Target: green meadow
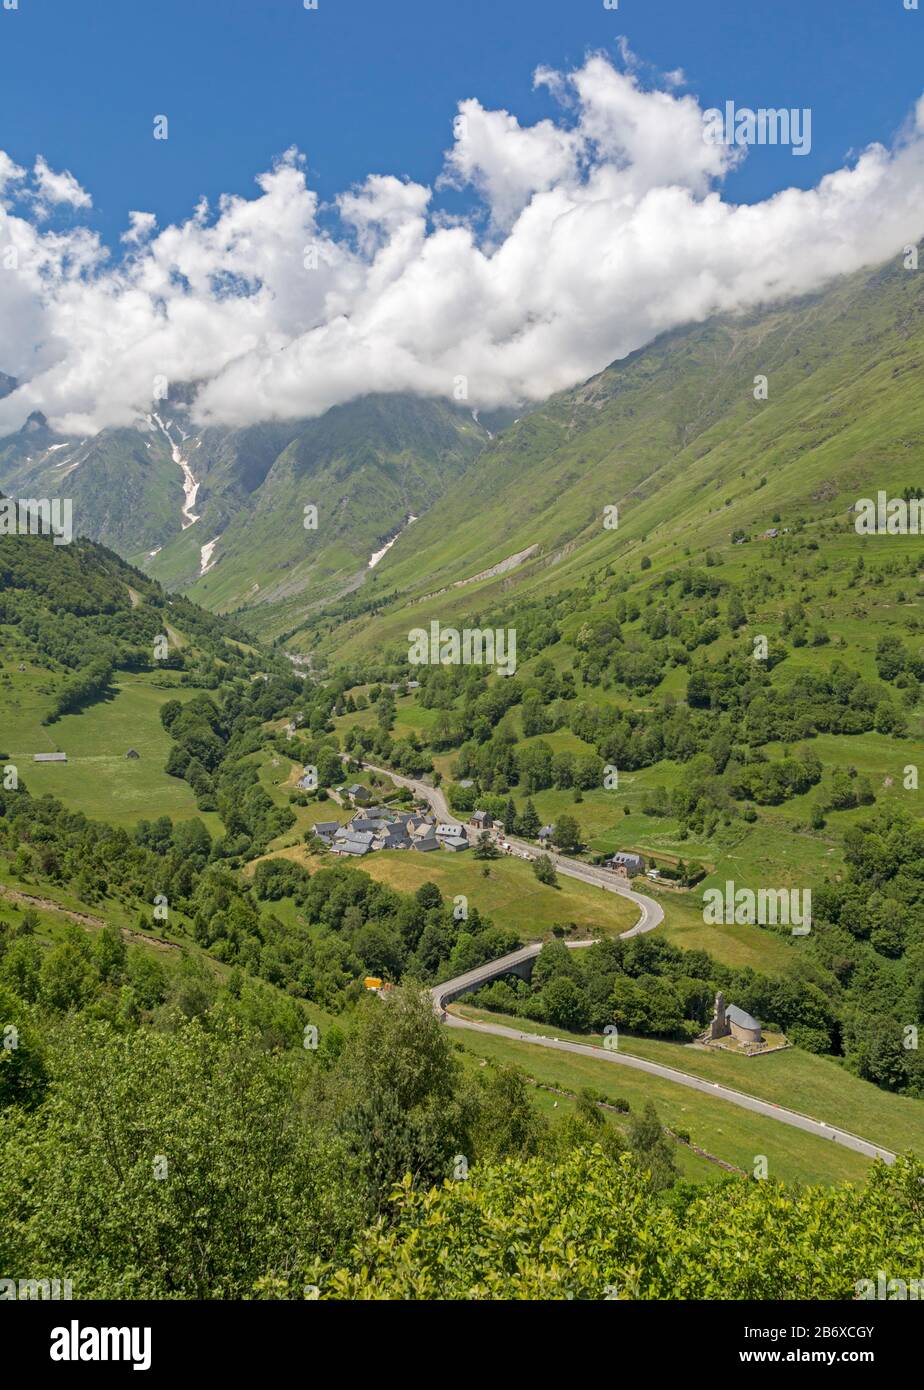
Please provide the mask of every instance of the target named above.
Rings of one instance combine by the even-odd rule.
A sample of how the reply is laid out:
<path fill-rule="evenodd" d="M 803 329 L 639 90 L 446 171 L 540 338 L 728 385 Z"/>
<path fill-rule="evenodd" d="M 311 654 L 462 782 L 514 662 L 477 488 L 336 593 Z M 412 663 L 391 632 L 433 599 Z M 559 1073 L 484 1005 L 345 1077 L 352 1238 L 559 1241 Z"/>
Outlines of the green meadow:
<path fill-rule="evenodd" d="M 119 826 L 167 815 L 173 820 L 200 817 L 213 836 L 223 833 L 219 815 L 199 811 L 189 784 L 164 772 L 171 741 L 159 718 L 160 706 L 173 697 L 185 702 L 201 692 L 194 687 L 156 685 L 154 676 L 118 674 L 108 697 L 45 727 L 41 721 L 50 704 L 51 679 L 47 674 L 15 673 L 10 686 L 2 687 L 3 714 L 0 743 L 34 796 L 49 792 L 74 810 Z M 33 753 L 65 751 L 67 764 L 37 764 L 32 761 Z M 129 748 L 140 754 L 136 760 L 126 757 Z"/>
<path fill-rule="evenodd" d="M 897 1153 L 910 1150 L 924 1155 L 924 1100 L 892 1094 L 851 1074 L 833 1059 L 812 1054 L 794 1047 L 752 1058 L 700 1046 L 635 1036 L 619 1031 L 619 1050 L 735 1089 L 836 1126 Z M 462 1016 L 602 1048 L 601 1034 L 576 1034 L 560 1028 L 475 1008 L 462 1000 L 451 1007 Z"/>
<path fill-rule="evenodd" d="M 576 1092 L 587 1086 L 612 1099 L 625 1098 L 633 1110 L 642 1110 L 649 1099 L 654 1103 L 662 1124 L 674 1130 L 686 1131 L 694 1144 L 751 1174 L 760 1155 L 767 1158 L 770 1179 L 825 1184 L 840 1181 L 864 1182 L 870 1162 L 858 1154 L 804 1132 L 666 1080 L 589 1057 L 551 1051 L 540 1046 L 467 1031 L 461 1034 L 463 1048 L 477 1056 L 517 1067 L 540 1082 Z"/>

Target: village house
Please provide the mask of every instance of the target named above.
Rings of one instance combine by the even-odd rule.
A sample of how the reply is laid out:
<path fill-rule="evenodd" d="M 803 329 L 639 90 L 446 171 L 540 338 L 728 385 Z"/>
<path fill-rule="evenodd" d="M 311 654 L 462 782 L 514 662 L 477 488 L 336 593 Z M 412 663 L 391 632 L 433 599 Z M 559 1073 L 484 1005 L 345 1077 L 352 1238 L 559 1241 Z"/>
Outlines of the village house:
<path fill-rule="evenodd" d="M 467 837 L 461 830 L 455 834 L 441 836 L 439 842 L 444 850 L 451 852 L 461 852 L 470 849 L 470 843 Z"/>
<path fill-rule="evenodd" d="M 331 847 L 333 853 L 361 856 L 368 852 L 372 846 L 373 836 L 371 832 L 357 832 L 347 825 L 336 832 Z"/>
<path fill-rule="evenodd" d="M 479 831 L 487 831 L 493 826 L 494 822 L 492 817 L 485 811 L 481 810 L 477 810 L 470 815 L 469 825 L 473 828 Z"/>
<path fill-rule="evenodd" d="M 548 825 L 541 827 L 537 838 L 542 847 L 547 847 L 552 843 L 555 829 L 554 825 Z"/>
<path fill-rule="evenodd" d="M 439 823 L 435 829 L 435 834 L 443 848 L 451 852 L 459 852 L 469 849 L 469 841 L 462 826 L 448 823 Z"/>
<path fill-rule="evenodd" d="M 394 850 L 411 848 L 411 842 L 404 827 L 400 825 L 388 825 L 373 842 L 373 849 L 389 849 Z"/>
<path fill-rule="evenodd" d="M 606 862 L 606 866 L 615 872 L 620 877 L 627 878 L 643 874 L 645 870 L 645 861 L 641 855 L 630 852 L 617 852 Z"/>
<path fill-rule="evenodd" d="M 347 788 L 347 792 L 354 804 L 363 806 L 368 805 L 372 798 L 372 794 L 370 790 L 361 784 L 354 784 Z"/>
<path fill-rule="evenodd" d="M 332 841 L 340 826 L 338 822 L 319 822 L 312 825 L 312 833 L 318 838 L 328 842 Z"/>

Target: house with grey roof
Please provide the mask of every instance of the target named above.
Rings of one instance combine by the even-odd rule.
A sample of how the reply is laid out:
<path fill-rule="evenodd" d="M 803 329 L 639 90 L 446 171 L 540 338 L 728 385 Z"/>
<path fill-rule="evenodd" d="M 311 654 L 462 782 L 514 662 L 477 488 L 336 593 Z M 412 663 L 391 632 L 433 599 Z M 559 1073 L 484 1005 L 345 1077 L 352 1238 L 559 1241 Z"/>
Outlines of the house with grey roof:
<path fill-rule="evenodd" d="M 312 833 L 318 838 L 331 841 L 341 827 L 338 822 L 317 822 L 312 825 Z"/>
<path fill-rule="evenodd" d="M 427 852 L 438 849 L 440 844 L 431 827 L 426 833 L 415 837 L 412 842 L 412 849 L 423 852 Z"/>
<path fill-rule="evenodd" d="M 411 841 L 404 828 L 398 824 L 387 827 L 381 832 L 373 843 L 373 848 L 388 849 L 406 849 L 411 847 Z"/>
<path fill-rule="evenodd" d="M 347 792 L 354 804 L 366 806 L 372 799 L 372 792 L 367 788 L 361 784 L 353 784 L 347 788 Z"/>
<path fill-rule="evenodd" d="M 454 835 L 447 835 L 439 837 L 439 842 L 442 848 L 450 852 L 460 852 L 470 849 L 470 844 L 467 837 L 461 832 Z"/>
<path fill-rule="evenodd" d="M 371 833 L 353 833 L 347 827 L 345 835 L 338 832 L 331 846 L 334 853 L 356 856 L 361 856 L 369 852 L 372 846 L 373 837 Z"/>
<path fill-rule="evenodd" d="M 641 855 L 631 852 L 617 852 L 606 862 L 606 866 L 614 871 L 622 877 L 629 877 L 639 875 L 645 872 L 645 860 Z"/>

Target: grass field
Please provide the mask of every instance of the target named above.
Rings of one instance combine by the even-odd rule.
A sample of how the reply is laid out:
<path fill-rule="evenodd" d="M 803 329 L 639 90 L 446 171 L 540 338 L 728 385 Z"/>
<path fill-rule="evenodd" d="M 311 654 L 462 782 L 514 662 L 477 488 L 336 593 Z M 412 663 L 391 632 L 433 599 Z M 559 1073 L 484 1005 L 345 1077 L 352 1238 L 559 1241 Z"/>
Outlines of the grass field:
<path fill-rule="evenodd" d="M 535 1079 L 574 1092 L 589 1086 L 612 1098 L 624 1097 L 634 1110 L 641 1110 L 649 1099 L 655 1104 L 661 1123 L 673 1129 L 687 1131 L 696 1145 L 750 1173 L 759 1155 L 767 1157 L 769 1177 L 774 1180 L 829 1184 L 838 1181 L 864 1182 L 870 1162 L 857 1154 L 799 1130 L 653 1076 L 646 1076 L 595 1058 L 551 1052 L 543 1048 L 496 1037 L 467 1032 L 462 1035 L 462 1046 L 474 1055 L 517 1066 Z"/>
<path fill-rule="evenodd" d="M 690 1146 L 674 1140 L 672 1151 L 674 1160 L 683 1179 L 701 1183 L 718 1182 L 727 1177 L 727 1170 L 696 1153 Z M 577 1101 L 569 1095 L 556 1094 L 538 1085 L 529 1085 L 529 1100 L 536 1110 L 551 1126 L 559 1125 L 565 1118 L 575 1114 Z M 602 1109 L 600 1113 L 608 1126 L 625 1136 L 627 1127 L 627 1118 Z M 484 1060 L 463 1049 L 463 1059 L 469 1071 L 480 1071 Z"/>
<path fill-rule="evenodd" d="M 34 796 L 48 793 L 61 799 L 69 808 L 116 825 L 130 825 L 166 814 L 176 821 L 199 816 L 213 836 L 223 833 L 218 814 L 199 812 L 191 789 L 185 781 L 169 776 L 163 771 L 172 741 L 159 720 L 160 706 L 172 697 L 184 702 L 201 692 L 193 687 L 166 687 L 154 685 L 152 676 L 120 675 L 113 687 L 113 695 L 46 727 L 40 722 L 51 702 L 40 690 L 51 686 L 48 677 L 26 673 L 18 676 L 3 696 L 3 750 L 19 768 L 20 776 Z M 31 757 L 36 752 L 66 751 L 67 764 L 34 764 Z M 125 758 L 130 747 L 140 753 L 138 760 Z"/>
<path fill-rule="evenodd" d="M 526 941 L 550 935 L 552 925 L 574 923 L 581 933 L 613 935 L 629 929 L 639 918 L 634 904 L 617 895 L 560 875 L 558 889 L 539 884 L 529 864 L 509 857 L 488 861 L 476 861 L 470 852 L 457 856 L 440 850 L 425 854 L 409 851 L 384 851 L 364 856 L 356 864 L 371 876 L 402 892 L 413 892 L 425 882 L 433 882 L 448 901 L 461 893 L 469 898 L 469 908 L 475 907 L 499 926 L 515 927 Z M 482 876 L 486 867 L 490 876 Z"/>
<path fill-rule="evenodd" d="M 751 1058 L 739 1057 L 718 1050 L 620 1033 L 618 1050 L 719 1083 L 831 1124 L 896 1152 L 912 1151 L 924 1156 L 924 1101 L 891 1094 L 851 1074 L 830 1058 L 816 1056 L 796 1048 Z M 452 1006 L 460 1015 L 602 1048 L 602 1036 L 592 1034 L 574 1034 L 558 1028 L 477 1009 L 462 1002 Z"/>

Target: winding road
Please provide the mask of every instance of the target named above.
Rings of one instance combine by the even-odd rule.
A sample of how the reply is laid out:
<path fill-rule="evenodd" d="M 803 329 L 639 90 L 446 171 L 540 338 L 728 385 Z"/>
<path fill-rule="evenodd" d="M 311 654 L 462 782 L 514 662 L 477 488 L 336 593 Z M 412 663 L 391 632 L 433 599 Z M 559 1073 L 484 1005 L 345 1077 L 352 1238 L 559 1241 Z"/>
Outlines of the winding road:
<path fill-rule="evenodd" d="M 609 871 L 550 851 L 549 856 L 560 873 L 620 895 L 630 900 L 638 907 L 640 914 L 638 922 L 620 936 L 628 938 L 653 930 L 664 920 L 664 910 L 656 900 L 632 889 Z M 409 788 L 419 797 L 427 801 L 439 822 L 459 826 L 463 824 L 451 812 L 441 789 L 363 761 L 362 768 L 390 777 L 396 784 Z M 523 851 L 535 854 L 536 846 L 516 836 L 507 836 L 508 843 Z"/>
<path fill-rule="evenodd" d="M 448 1027 L 475 1031 L 533 1045 L 590 1057 L 595 1060 L 635 1069 L 688 1088 L 841 1145 L 865 1157 L 893 1163 L 897 1155 L 868 1140 L 795 1111 L 677 1069 L 618 1051 L 525 1032 L 498 1024 L 465 1019 L 447 1012 L 447 1003 L 507 973 L 518 973 L 541 951 L 543 943 L 537 941 L 435 987 L 430 991 L 435 1011 Z M 653 899 L 631 889 L 604 870 L 557 854 L 550 854 L 558 872 L 621 894 L 636 903 L 641 913 L 638 923 L 620 936 L 628 938 L 654 929 L 664 918 L 663 907 Z M 440 822 L 462 824 L 451 813 L 442 790 L 365 762 L 362 767 L 385 775 L 427 801 Z M 535 853 L 535 846 L 518 838 L 508 837 L 511 844 Z M 572 950 L 592 945 L 592 941 L 566 943 Z"/>

